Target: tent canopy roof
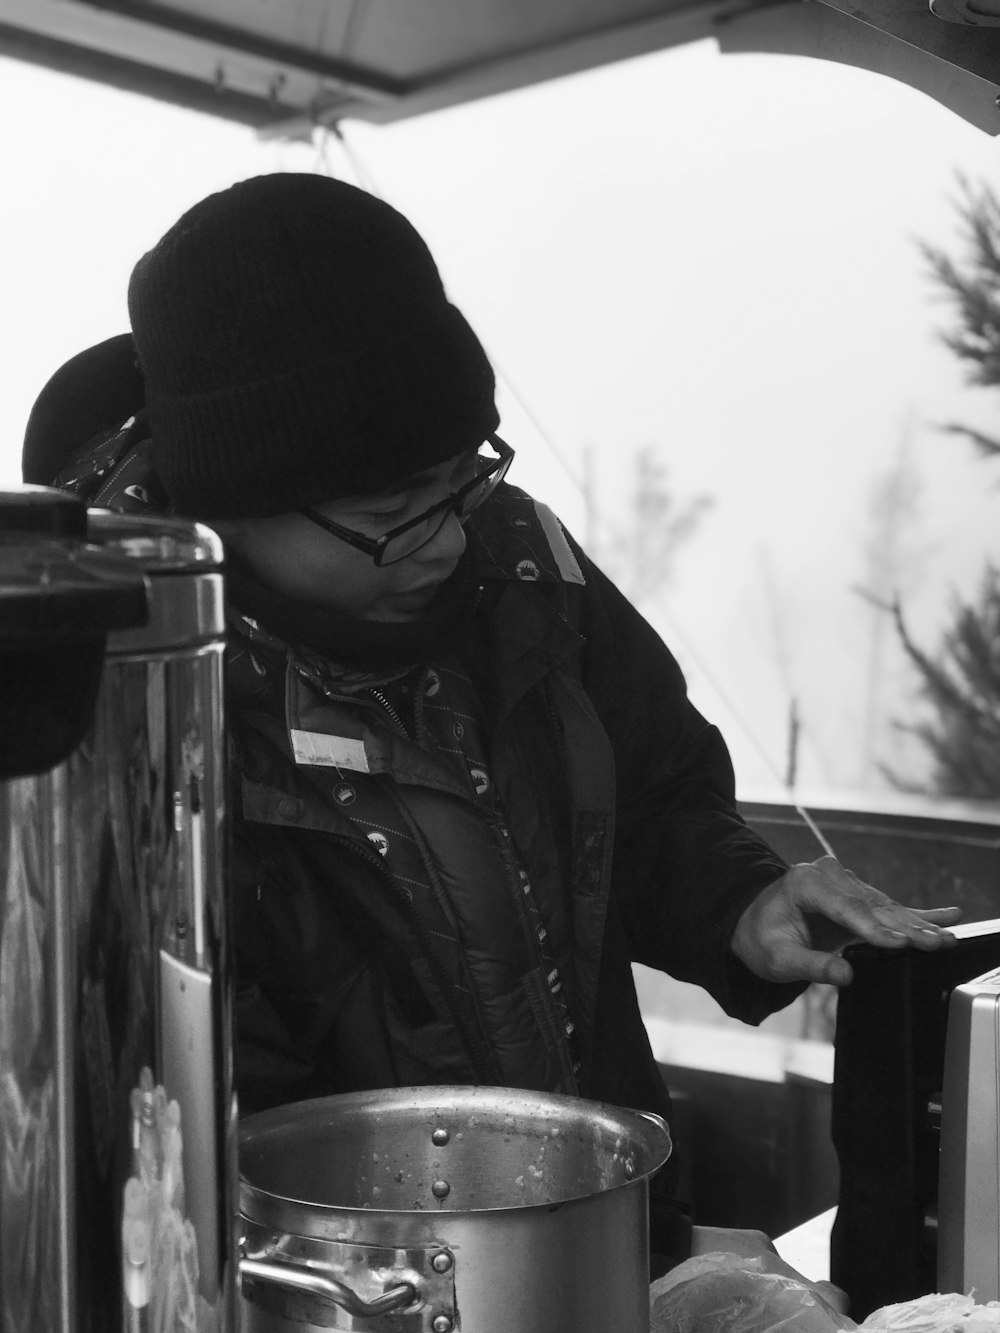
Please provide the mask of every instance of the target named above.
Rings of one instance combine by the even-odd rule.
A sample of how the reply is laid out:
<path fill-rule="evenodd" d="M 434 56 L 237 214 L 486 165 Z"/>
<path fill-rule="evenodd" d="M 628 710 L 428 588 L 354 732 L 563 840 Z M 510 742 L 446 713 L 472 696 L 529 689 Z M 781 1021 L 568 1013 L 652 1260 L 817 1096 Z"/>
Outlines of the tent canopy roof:
<path fill-rule="evenodd" d="M 716 37 L 723 49 L 787 51 L 826 57 L 894 75 L 928 92 L 993 134 L 1000 131 L 1000 0 L 929 0 L 882 0 L 578 0 L 0 0 L 0 53 L 251 125 L 265 135 L 304 136 L 313 125 L 351 118 L 390 121 L 705 37 Z"/>

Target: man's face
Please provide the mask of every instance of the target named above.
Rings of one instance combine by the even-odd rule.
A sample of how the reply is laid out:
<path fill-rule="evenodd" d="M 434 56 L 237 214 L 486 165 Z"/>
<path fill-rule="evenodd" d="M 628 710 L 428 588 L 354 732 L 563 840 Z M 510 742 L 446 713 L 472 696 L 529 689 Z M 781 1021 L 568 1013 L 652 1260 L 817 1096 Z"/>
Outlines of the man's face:
<path fill-rule="evenodd" d="M 408 622 L 419 618 L 442 584 L 453 573 L 466 547 L 464 528 L 452 512 L 431 542 L 399 562 L 379 568 L 368 554 L 329 533 L 296 511 L 262 519 L 218 522 L 217 529 L 263 583 L 273 591 L 316 604 L 340 614 L 373 621 Z M 475 476 L 477 451 L 473 449 L 419 474 L 391 491 L 327 502 L 314 507 L 320 514 L 357 533 L 374 539 L 406 522 L 447 497 Z"/>

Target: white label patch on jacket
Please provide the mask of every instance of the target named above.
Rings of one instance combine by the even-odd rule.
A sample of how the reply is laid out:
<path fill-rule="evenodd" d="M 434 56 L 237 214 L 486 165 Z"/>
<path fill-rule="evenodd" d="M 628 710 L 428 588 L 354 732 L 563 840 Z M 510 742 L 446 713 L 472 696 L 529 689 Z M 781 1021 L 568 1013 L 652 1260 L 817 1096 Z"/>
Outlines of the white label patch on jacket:
<path fill-rule="evenodd" d="M 296 764 L 339 768 L 362 773 L 371 772 L 362 740 L 295 729 L 290 729 L 289 734 Z"/>

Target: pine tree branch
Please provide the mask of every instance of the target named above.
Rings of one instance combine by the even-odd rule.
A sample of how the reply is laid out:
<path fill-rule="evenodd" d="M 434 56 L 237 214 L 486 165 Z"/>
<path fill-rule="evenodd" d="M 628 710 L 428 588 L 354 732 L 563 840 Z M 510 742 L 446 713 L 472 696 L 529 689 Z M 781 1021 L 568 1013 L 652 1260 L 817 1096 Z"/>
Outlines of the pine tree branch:
<path fill-rule="evenodd" d="M 943 433 L 960 436 L 968 439 L 983 457 L 991 458 L 1000 456 L 1000 441 L 973 428 L 954 422 L 943 423 L 938 427 Z"/>
<path fill-rule="evenodd" d="M 894 621 L 902 646 L 924 678 L 924 689 L 935 697 L 941 710 L 948 708 L 970 721 L 975 721 L 978 716 L 976 709 L 944 669 L 936 664 L 911 638 L 906 625 L 900 600 L 895 598 L 892 608 Z"/>

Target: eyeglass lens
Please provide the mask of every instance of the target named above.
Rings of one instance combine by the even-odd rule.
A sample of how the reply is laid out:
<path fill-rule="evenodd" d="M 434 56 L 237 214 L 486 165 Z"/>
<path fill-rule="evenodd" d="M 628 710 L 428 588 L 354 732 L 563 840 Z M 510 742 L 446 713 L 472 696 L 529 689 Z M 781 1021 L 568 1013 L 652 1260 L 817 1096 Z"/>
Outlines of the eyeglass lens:
<path fill-rule="evenodd" d="M 502 467 L 484 472 L 483 476 L 470 483 L 467 489 L 439 511 L 429 514 L 423 523 L 418 523 L 393 537 L 381 550 L 379 563 L 383 565 L 392 564 L 406 558 L 434 540 L 451 514 L 455 513 L 460 521 L 465 519 L 484 501 L 501 479 L 506 469 Z M 499 460 L 481 457 L 479 461 L 483 469 L 488 469 Z"/>

